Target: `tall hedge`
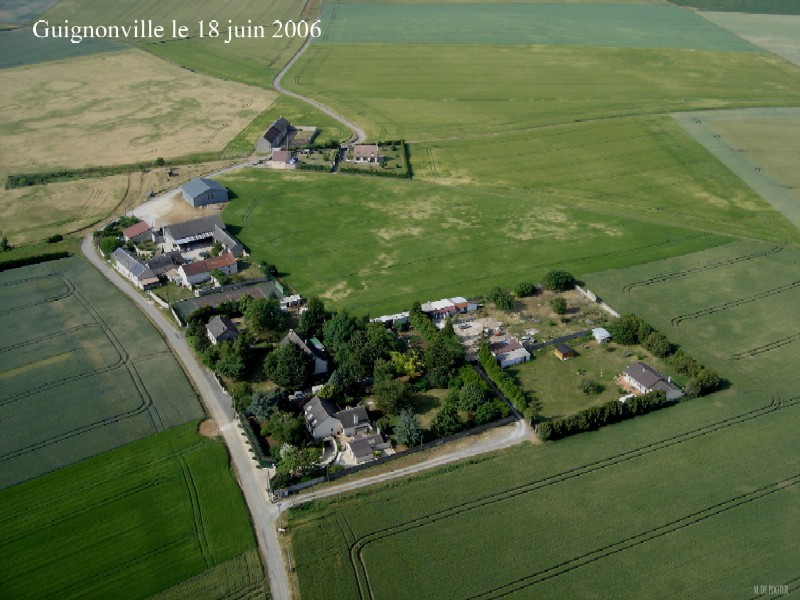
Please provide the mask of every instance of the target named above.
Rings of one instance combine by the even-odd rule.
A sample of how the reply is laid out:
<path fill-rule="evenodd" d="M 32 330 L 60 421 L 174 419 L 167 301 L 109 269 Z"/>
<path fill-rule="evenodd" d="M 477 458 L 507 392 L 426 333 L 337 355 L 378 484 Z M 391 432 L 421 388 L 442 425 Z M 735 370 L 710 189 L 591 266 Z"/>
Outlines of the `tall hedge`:
<path fill-rule="evenodd" d="M 526 393 L 516 383 L 499 365 L 491 354 L 488 344 L 485 340 L 481 346 L 478 355 L 479 362 L 488 376 L 502 393 L 512 404 L 515 408 L 527 418 L 533 418 L 535 415 L 535 410 Z"/>
<path fill-rule="evenodd" d="M 0 271 L 4 271 L 12 269 L 69 257 L 72 253 L 65 251 L 60 251 L 58 252 L 46 253 L 13 259 L 0 263 Z"/>

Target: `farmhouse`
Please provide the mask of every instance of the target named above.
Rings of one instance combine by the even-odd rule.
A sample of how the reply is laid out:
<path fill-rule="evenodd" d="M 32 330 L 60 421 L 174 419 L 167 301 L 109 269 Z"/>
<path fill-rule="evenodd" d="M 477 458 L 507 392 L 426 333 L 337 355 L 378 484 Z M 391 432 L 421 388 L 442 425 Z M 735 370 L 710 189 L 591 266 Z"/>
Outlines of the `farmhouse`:
<path fill-rule="evenodd" d="M 315 338 L 308 340 L 304 340 L 296 333 L 291 329 L 280 343 L 280 347 L 290 343 L 297 345 L 307 354 L 311 356 L 314 360 L 314 375 L 321 375 L 327 373 L 328 369 L 328 357 L 323 345 Z"/>
<path fill-rule="evenodd" d="M 256 141 L 256 152 L 260 154 L 267 154 L 274 149 L 278 149 L 285 145 L 288 145 L 289 141 L 290 124 L 287 119 L 281 117 L 273 122 L 261 138 Z"/>
<path fill-rule="evenodd" d="M 196 207 L 217 203 L 227 202 L 229 198 L 227 189 L 219 183 L 213 180 L 205 178 L 196 178 L 181 186 L 181 190 L 185 199 L 191 206 Z"/>
<path fill-rule="evenodd" d="M 169 277 L 168 273 L 174 270 L 179 266 L 186 262 L 180 252 L 176 251 L 171 251 L 154 255 L 154 256 L 146 261 L 147 267 L 158 277 L 162 279 Z"/>
<path fill-rule="evenodd" d="M 181 280 L 182 285 L 189 287 L 207 280 L 211 278 L 211 271 L 219 270 L 228 275 L 237 272 L 237 266 L 236 259 L 232 253 L 227 252 L 215 257 L 209 258 L 204 260 L 182 265 L 178 269 L 178 274 Z"/>
<path fill-rule="evenodd" d="M 561 361 L 566 360 L 575 356 L 575 350 L 566 344 L 560 343 L 555 345 L 554 349 L 554 353 Z"/>
<path fill-rule="evenodd" d="M 605 343 L 611 340 L 611 334 L 604 328 L 592 328 L 592 334 L 595 340 L 600 343 Z"/>
<path fill-rule="evenodd" d="M 671 381 L 671 378 L 667 377 L 649 365 L 641 362 L 635 362 L 628 367 L 624 372 L 617 377 L 617 383 L 631 393 L 639 395 L 654 391 L 665 391 L 667 401 L 673 401 L 681 398 L 684 394 L 682 390 Z"/>
<path fill-rule="evenodd" d="M 176 250 L 185 250 L 190 245 L 200 241 L 209 242 L 214 238 L 215 227 L 224 230 L 224 224 L 218 215 L 198 218 L 169 225 L 163 228 L 164 236 L 164 243 L 168 248 Z"/>
<path fill-rule="evenodd" d="M 502 368 L 518 364 L 529 361 L 531 357 L 530 353 L 516 340 L 512 338 L 508 338 L 494 342 L 490 345 L 490 351 Z"/>
<path fill-rule="evenodd" d="M 234 323 L 226 316 L 221 316 L 217 315 L 208 322 L 206 329 L 208 337 L 212 344 L 217 345 L 218 343 L 227 341 L 233 343 L 239 336 L 239 332 Z"/>
<path fill-rule="evenodd" d="M 390 447 L 390 442 L 385 441 L 383 437 L 379 434 L 364 436 L 357 436 L 346 443 L 346 451 L 351 462 L 357 464 L 361 464 L 375 460 L 375 452 L 385 449 Z"/>
<path fill-rule="evenodd" d="M 353 161 L 357 163 L 375 163 L 379 162 L 378 147 L 376 144 L 357 144 L 353 146 Z"/>
<path fill-rule="evenodd" d="M 112 257 L 115 269 L 141 289 L 144 290 L 150 289 L 159 285 L 160 281 L 153 271 L 139 261 L 124 248 L 119 248 L 112 253 Z"/>
<path fill-rule="evenodd" d="M 336 412 L 336 418 L 340 421 L 342 428 L 342 434 L 349 436 L 353 436 L 362 431 L 371 429 L 371 427 L 367 411 L 363 406 L 358 406 L 349 408 Z"/>
<path fill-rule="evenodd" d="M 315 439 L 319 439 L 337 435 L 342 432 L 342 424 L 336 416 L 338 410 L 335 404 L 328 400 L 321 399 L 315 396 L 304 406 L 304 415 L 308 430 Z"/>
<path fill-rule="evenodd" d="M 144 220 L 127 228 L 122 231 L 123 239 L 126 241 L 131 241 L 134 243 L 139 243 L 148 240 L 153 240 L 154 236 L 150 226 Z"/>

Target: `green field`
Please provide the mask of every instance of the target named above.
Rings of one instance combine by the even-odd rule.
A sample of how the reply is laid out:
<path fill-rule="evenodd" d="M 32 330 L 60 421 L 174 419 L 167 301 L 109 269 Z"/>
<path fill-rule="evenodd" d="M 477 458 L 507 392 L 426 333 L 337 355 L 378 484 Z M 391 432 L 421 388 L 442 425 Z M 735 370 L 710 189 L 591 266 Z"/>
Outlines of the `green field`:
<path fill-rule="evenodd" d="M 699 109 L 760 106 L 797 106 L 800 102 L 800 74 L 791 64 L 772 56 L 753 53 L 708 52 L 677 50 L 639 50 L 607 48 L 529 46 L 399 45 L 313 44 L 283 79 L 286 87 L 322 101 L 363 127 L 371 139 L 404 139 L 412 141 L 470 137 L 479 140 L 492 133 L 511 133 L 536 127 L 596 119 Z"/>
<path fill-rule="evenodd" d="M 0 418 L 7 429 L 0 443 L 1 489 L 202 416 L 203 412 L 192 387 L 161 337 L 134 306 L 124 300 L 120 293 L 88 264 L 75 257 L 0 273 L 0 329 L 14 334 L 5 336 L 0 347 Z"/>
<path fill-rule="evenodd" d="M 60 0 L 0 0 L 0 22 L 6 23 L 21 24 L 32 22 L 38 16 L 51 7 L 56 4 Z"/>
<path fill-rule="evenodd" d="M 489 4 L 472 3 L 468 4 L 372 4 L 327 4 L 320 27 L 323 33 L 316 43 L 376 44 L 522 44 L 646 48 L 679 48 L 724 51 L 758 51 L 755 47 L 690 12 L 668 4 Z"/>
<path fill-rule="evenodd" d="M 295 562 L 303 598 L 329 598 L 521 598 L 692 597 L 715 598 L 752 597 L 753 586 L 765 579 L 797 589 L 796 559 L 800 529 L 800 473 L 788 457 L 797 451 L 796 429 L 800 421 L 796 348 L 800 323 L 797 311 L 800 251 L 752 242 L 737 242 L 715 249 L 588 277 L 587 285 L 621 311 L 636 311 L 728 379 L 728 389 L 644 417 L 555 443 L 521 447 L 400 482 L 295 509 L 289 516 Z"/>
<path fill-rule="evenodd" d="M 167 39 L 155 42 L 136 43 L 139 47 L 161 58 L 214 77 L 270 88 L 272 79 L 300 46 L 301 39 L 273 38 L 274 29 L 270 24 L 275 20 L 299 19 L 305 4 L 294 0 L 233 0 L 223 3 L 188 3 L 177 0 L 146 0 L 139 2 L 105 2 L 101 0 L 64 0 L 44 15 L 52 22 L 59 22 L 66 18 L 75 23 L 89 24 L 132 23 L 134 19 L 151 19 L 154 23 L 170 27 L 173 19 L 189 28 L 189 38 L 184 40 Z M 199 38 L 199 21 L 218 20 L 222 32 L 226 31 L 229 18 L 236 25 L 247 25 L 248 21 L 268 26 L 268 37 L 261 39 L 237 39 L 226 45 L 223 38 Z M 313 9 L 317 2 L 311 2 L 308 8 Z M 302 15 L 310 20 L 314 15 Z"/>
<path fill-rule="evenodd" d="M 800 14 L 800 5 L 794 0 L 669 0 L 676 5 L 690 7 L 710 11 L 722 11 L 744 13 L 769 14 Z"/>
<path fill-rule="evenodd" d="M 5 598 L 145 598 L 219 565 L 228 565 L 229 588 L 254 589 L 258 584 L 260 564 L 249 557 L 228 563 L 256 547 L 244 502 L 229 470 L 227 453 L 222 443 L 198 436 L 195 423 L 189 423 L 14 487 L 0 493 L 0 589 Z M 206 594 L 214 587 L 203 587 Z"/>
<path fill-rule="evenodd" d="M 73 44 L 61 39 L 37 39 L 28 27 L 0 32 L 0 69 L 34 64 L 43 62 L 118 50 L 126 48 L 123 44 L 111 40 L 101 39 L 89 39 L 79 44 Z"/>
<path fill-rule="evenodd" d="M 416 298 L 421 301 L 459 294 L 468 296 L 487 292 L 495 284 L 513 285 L 522 279 L 537 280 L 555 266 L 580 274 L 682 254 L 725 242 L 724 227 L 719 234 L 650 222 L 632 220 L 624 209 L 614 214 L 520 191 L 489 190 L 467 187 L 449 187 L 423 182 L 359 176 L 249 170 L 221 179 L 237 196 L 225 209 L 222 216 L 231 231 L 250 249 L 256 259 L 276 263 L 288 282 L 305 296 L 321 295 L 329 305 L 377 315 L 407 309 Z"/>

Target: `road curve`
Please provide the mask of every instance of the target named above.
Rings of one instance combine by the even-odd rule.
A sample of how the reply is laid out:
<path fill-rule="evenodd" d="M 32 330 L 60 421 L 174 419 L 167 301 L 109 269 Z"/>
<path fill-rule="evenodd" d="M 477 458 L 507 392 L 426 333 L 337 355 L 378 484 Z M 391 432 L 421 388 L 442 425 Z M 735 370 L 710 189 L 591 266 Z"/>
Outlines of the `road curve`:
<path fill-rule="evenodd" d="M 287 63 L 274 78 L 272 83 L 276 91 L 298 99 L 316 108 L 334 119 L 346 127 L 351 130 L 351 136 L 348 141 L 357 144 L 363 142 L 366 138 L 366 133 L 362 129 L 339 114 L 327 106 L 315 100 L 292 91 L 288 90 L 282 86 L 281 81 L 286 72 L 291 68 L 310 44 L 312 40 L 310 33 L 303 44 Z M 326 2 L 323 2 L 318 16 L 321 16 Z"/>
<path fill-rule="evenodd" d="M 273 600 L 290 600 L 290 595 L 285 565 L 277 536 L 276 525 L 280 510 L 269 501 L 266 493 L 267 481 L 267 471 L 257 469 L 235 419 L 230 399 L 210 372 L 199 365 L 182 332 L 178 331 L 163 313 L 123 279 L 99 256 L 90 235 L 83 240 L 81 249 L 86 258 L 114 285 L 136 305 L 162 334 L 199 393 L 209 415 L 216 423 L 228 449 L 235 474 L 251 514 L 259 548 L 267 570 Z"/>

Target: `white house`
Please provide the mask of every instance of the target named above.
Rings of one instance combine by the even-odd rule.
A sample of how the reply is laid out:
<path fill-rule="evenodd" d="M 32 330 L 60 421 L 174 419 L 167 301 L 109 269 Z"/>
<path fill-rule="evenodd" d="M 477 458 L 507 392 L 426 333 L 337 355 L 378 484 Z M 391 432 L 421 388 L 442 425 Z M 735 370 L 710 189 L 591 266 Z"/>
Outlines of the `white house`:
<path fill-rule="evenodd" d="M 359 163 L 375 163 L 379 162 L 379 147 L 375 144 L 357 144 L 353 146 L 353 161 Z"/>
<path fill-rule="evenodd" d="M 160 281 L 157 275 L 145 265 L 140 262 L 126 250 L 122 248 L 118 248 L 111 255 L 113 262 L 114 268 L 138 287 L 143 290 L 151 289 L 160 285 Z"/>
<path fill-rule="evenodd" d="M 334 403 L 328 400 L 321 399 L 315 396 L 304 406 L 304 415 L 308 430 L 315 439 L 319 439 L 339 435 L 342 431 L 342 423 L 336 416 L 338 409 Z"/>
<path fill-rule="evenodd" d="M 380 434 L 374 434 L 366 436 L 357 436 L 346 443 L 346 451 L 349 459 L 356 464 L 361 464 L 375 460 L 375 452 L 389 448 L 392 444 L 386 441 Z"/>
<path fill-rule="evenodd" d="M 218 343 L 228 341 L 232 343 L 239 337 L 239 331 L 233 322 L 226 316 L 218 316 L 211 319 L 206 326 L 207 335 L 212 344 L 217 345 Z"/>
<path fill-rule="evenodd" d="M 236 273 L 238 269 L 235 256 L 229 251 L 218 256 L 209 258 L 204 260 L 182 265 L 177 269 L 182 285 L 189 287 L 207 280 L 211 278 L 211 272 L 215 270 L 219 270 L 227 275 Z"/>
<path fill-rule="evenodd" d="M 623 388 L 636 395 L 641 395 L 655 391 L 665 391 L 667 401 L 674 401 L 680 398 L 684 395 L 683 391 L 671 381 L 671 377 L 666 377 L 661 373 L 652 367 L 644 363 L 639 362 L 635 362 L 628 367 L 623 373 L 618 376 L 617 381 Z"/>
<path fill-rule="evenodd" d="M 366 409 L 362 406 L 355 406 L 357 407 L 348 408 L 337 412 L 335 416 L 340 421 L 342 428 L 342 434 L 349 436 L 354 436 L 359 433 L 367 431 L 371 429 L 371 425 L 369 419 Z"/>

